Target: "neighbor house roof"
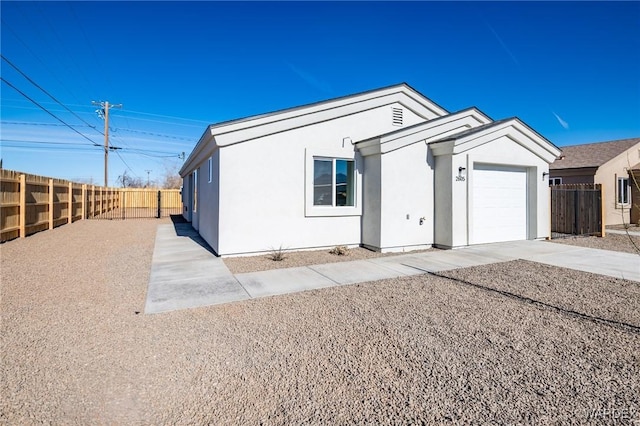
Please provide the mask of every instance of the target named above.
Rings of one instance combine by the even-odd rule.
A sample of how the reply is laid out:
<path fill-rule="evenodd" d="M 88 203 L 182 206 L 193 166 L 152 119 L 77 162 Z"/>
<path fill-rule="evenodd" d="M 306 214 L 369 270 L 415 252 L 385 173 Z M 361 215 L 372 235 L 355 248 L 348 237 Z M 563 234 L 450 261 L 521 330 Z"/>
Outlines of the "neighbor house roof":
<path fill-rule="evenodd" d="M 549 166 L 553 170 L 562 169 L 577 168 L 598 167 L 602 165 L 637 144 L 640 144 L 640 138 L 627 139 L 604 142 L 577 145 L 561 147 L 562 152 L 562 156 Z"/>

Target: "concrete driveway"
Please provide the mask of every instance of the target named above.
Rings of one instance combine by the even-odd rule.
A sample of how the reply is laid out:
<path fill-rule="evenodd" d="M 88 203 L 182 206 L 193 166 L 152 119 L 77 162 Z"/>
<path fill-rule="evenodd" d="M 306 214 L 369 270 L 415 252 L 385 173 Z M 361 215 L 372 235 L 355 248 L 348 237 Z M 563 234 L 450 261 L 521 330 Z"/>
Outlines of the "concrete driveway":
<path fill-rule="evenodd" d="M 145 313 L 157 313 L 212 305 L 254 298 L 405 276 L 422 274 L 520 259 L 589 272 L 640 282 L 640 260 L 637 255 L 558 244 L 541 241 L 519 241 L 472 246 L 454 250 L 442 250 L 370 259 L 239 274 L 233 275 L 221 259 L 216 256 L 189 223 L 178 223 L 171 225 L 158 225 L 145 309 Z"/>

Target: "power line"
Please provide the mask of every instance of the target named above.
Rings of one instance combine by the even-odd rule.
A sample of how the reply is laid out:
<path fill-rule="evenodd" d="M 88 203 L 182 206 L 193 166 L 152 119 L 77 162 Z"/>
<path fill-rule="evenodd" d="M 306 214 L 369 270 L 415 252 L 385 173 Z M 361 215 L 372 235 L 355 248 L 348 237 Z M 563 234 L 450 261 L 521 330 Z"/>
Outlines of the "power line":
<path fill-rule="evenodd" d="M 26 140 L 6 139 L 2 138 L 0 141 L 3 142 L 21 143 L 28 144 L 38 144 L 61 145 L 73 145 L 84 148 L 101 148 L 102 151 L 102 147 L 98 146 L 89 146 L 85 144 L 80 145 L 80 144 L 69 142 L 42 141 Z"/>
<path fill-rule="evenodd" d="M 54 123 L 34 122 L 12 121 L 1 120 L 0 124 L 23 125 L 38 126 L 65 126 L 62 124 Z M 88 127 L 84 125 L 83 125 L 73 125 L 76 127 Z M 95 128 L 95 126 L 88 126 L 89 127 Z"/>
<path fill-rule="evenodd" d="M 18 72 L 25 78 L 35 86 L 47 95 L 58 104 L 64 108 L 73 115 L 88 126 L 92 128 L 102 135 L 104 135 L 100 131 L 83 119 L 57 99 L 27 75 L 19 68 L 5 57 L 4 55 L 0 54 L 0 57 Z"/>
<path fill-rule="evenodd" d="M 193 124 L 185 124 L 166 121 L 148 119 L 136 117 L 127 117 L 130 119 L 135 120 L 152 122 L 157 123 L 170 124 L 176 126 L 191 127 L 198 128 L 202 128 L 202 126 L 200 126 Z M 209 124 L 211 123 L 206 122 Z"/>
<path fill-rule="evenodd" d="M 130 113 L 135 113 L 145 115 L 160 117 L 168 118 L 172 118 L 181 120 L 190 121 L 208 124 L 212 124 L 209 121 L 192 119 L 173 116 L 159 114 L 142 112 L 139 111 L 127 110 Z"/>
<path fill-rule="evenodd" d="M 164 137 L 167 138 L 179 140 L 191 141 L 194 139 L 172 135 L 163 134 L 152 132 L 136 130 L 132 129 L 122 128 L 121 129 L 115 128 L 117 130 L 124 130 L 124 131 L 147 135 L 152 136 Z"/>
<path fill-rule="evenodd" d="M 201 120 L 196 120 L 178 117 L 169 116 L 157 114 L 147 113 L 128 110 L 123 110 L 123 118 L 134 120 L 145 121 L 156 123 L 169 124 L 176 126 L 191 127 L 201 129 L 203 126 L 192 124 L 186 124 L 174 122 L 160 120 L 156 120 L 145 118 L 126 116 L 127 113 L 133 112 L 139 114 L 155 116 L 173 118 L 180 120 L 198 122 L 208 125 L 212 122 Z M 5 101 L 22 101 L 19 99 L 9 99 L 5 98 Z M 67 104 L 73 106 L 85 106 L 80 104 Z M 26 108 L 28 107 L 10 106 L 13 108 Z M 54 104 L 51 102 L 41 102 L 44 104 Z M 32 107 L 27 109 L 33 109 Z M 89 115 L 89 112 L 85 113 Z"/>
<path fill-rule="evenodd" d="M 76 21 L 86 43 L 87 44 L 96 64 L 98 65 L 100 69 L 105 69 L 98 55 L 97 55 L 93 46 L 90 42 L 85 31 L 81 21 L 75 11 L 73 6 L 73 2 L 67 2 L 68 7 Z M 103 76 L 112 92 L 115 92 L 109 73 L 104 73 Z"/>
<path fill-rule="evenodd" d="M 96 146 L 100 146 L 100 145 L 83 134 L 61 119 L 41 105 L 12 84 L 2 77 L 0 77 L 0 80 L 12 88 L 26 98 L 60 122 Z"/>
<path fill-rule="evenodd" d="M 41 141 L 39 140 L 27 140 L 7 139 L 1 138 L 0 142 L 6 142 L 28 144 L 35 144 L 58 145 L 62 145 L 75 146 L 85 148 L 97 148 L 104 149 L 101 147 L 93 147 L 86 145 L 80 145 L 76 143 L 70 142 Z M 136 148 L 122 148 L 110 146 L 110 150 L 114 151 L 117 150 L 126 151 L 130 151 L 133 153 L 141 153 L 162 154 L 166 154 L 165 157 L 172 157 L 178 155 L 170 152 L 160 151 L 148 150 Z"/>
<path fill-rule="evenodd" d="M 0 19 L 3 28 L 7 28 L 13 35 L 31 54 L 34 57 L 39 61 L 43 68 L 47 70 L 60 85 L 64 88 L 79 102 L 75 96 L 66 86 L 51 70 L 50 65 L 44 62 L 18 35 L 6 22 L 4 19 Z M 32 28 L 37 28 L 37 26 L 32 26 Z M 55 55 L 57 59 L 57 55 Z M 19 12 L 22 13 L 22 11 Z"/>
<path fill-rule="evenodd" d="M 95 153 L 99 153 L 98 151 L 94 150 L 88 145 L 72 147 L 39 146 L 27 146 L 20 144 L 3 143 L 3 149 L 8 148 L 18 148 L 21 150 L 30 150 L 28 151 L 36 150 L 40 150 L 52 152 L 69 151 L 90 151 Z"/>
<path fill-rule="evenodd" d="M 92 150 L 96 148 L 104 149 L 100 147 L 89 146 L 85 144 L 81 145 L 76 143 L 70 142 L 37 141 L 32 140 L 0 139 L 3 144 L 3 147 L 18 147 L 30 149 L 52 149 L 58 145 L 58 149 L 71 150 L 75 149 L 82 150 Z M 125 148 L 111 147 L 108 148 L 113 151 L 118 150 L 133 154 L 156 158 L 170 158 L 179 157 L 179 155 L 174 153 L 148 150 L 133 148 Z M 53 145 L 53 147 L 42 146 L 30 147 L 24 145 Z"/>
<path fill-rule="evenodd" d="M 68 49 L 68 44 L 63 41 L 56 30 L 55 26 L 51 22 L 49 18 L 49 14 L 45 13 L 37 2 L 33 2 L 42 17 L 42 19 L 48 26 L 50 30 L 58 41 L 57 46 L 66 54 L 67 58 L 72 61 L 73 67 L 70 68 L 70 70 L 76 70 L 82 77 L 87 85 L 86 84 L 85 88 L 91 89 L 87 91 L 95 94 L 96 92 L 92 90 L 93 88 L 91 83 L 83 72 L 81 67 L 77 65 L 76 58 L 79 55 L 71 55 Z M 74 82 L 77 86 L 80 82 L 77 78 Z"/>
<path fill-rule="evenodd" d="M 120 159 L 124 164 L 135 176 L 139 178 L 139 177 L 127 163 L 122 157 L 118 151 L 116 151 L 116 153 Z"/>

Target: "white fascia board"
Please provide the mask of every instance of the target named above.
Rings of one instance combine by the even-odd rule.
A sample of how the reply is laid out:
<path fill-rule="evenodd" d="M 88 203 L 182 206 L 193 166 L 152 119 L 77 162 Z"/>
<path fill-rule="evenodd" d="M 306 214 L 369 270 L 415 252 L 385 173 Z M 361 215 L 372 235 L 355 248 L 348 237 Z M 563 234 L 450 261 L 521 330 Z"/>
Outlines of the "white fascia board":
<path fill-rule="evenodd" d="M 432 140 L 442 139 L 448 136 L 482 125 L 490 123 L 491 119 L 475 108 L 472 108 L 437 118 L 409 128 L 392 132 L 388 134 L 355 143 L 357 147 L 364 156 L 368 155 L 391 152 L 416 143 L 423 141 L 427 143 Z"/>
<path fill-rule="evenodd" d="M 289 119 L 339 107 L 393 94 L 402 93 L 416 102 L 429 111 L 428 115 L 442 116 L 447 114 L 448 112 L 431 101 L 405 84 L 398 85 L 349 96 L 333 99 L 312 104 L 255 116 L 211 126 L 214 134 L 219 135 L 226 133 L 233 132 L 270 123 Z"/>
<path fill-rule="evenodd" d="M 179 172 L 183 177 L 197 167 L 201 160 L 216 149 L 225 146 L 329 120 L 343 116 L 398 102 L 426 120 L 445 115 L 449 113 L 404 83 L 386 88 L 309 105 L 228 122 L 209 126 L 192 151 Z M 208 146 L 212 140 L 215 146 Z"/>
<path fill-rule="evenodd" d="M 404 86 L 400 86 L 393 90 L 389 89 L 327 103 L 267 117 L 221 127 L 211 128 L 219 146 L 221 147 L 254 139 L 350 115 L 388 105 L 399 103 L 411 110 L 426 120 L 432 119 L 447 114 L 441 108 Z"/>
<path fill-rule="evenodd" d="M 180 176 L 184 177 L 192 172 L 207 156 L 206 154 L 210 154 L 217 146 L 210 127 L 209 125 L 179 171 Z M 213 145 L 209 144 L 213 141 Z"/>
<path fill-rule="evenodd" d="M 381 138 L 381 152 L 386 153 L 423 141 L 428 142 L 446 137 L 462 131 L 471 129 L 491 122 L 488 118 L 473 113 L 473 110 L 465 113 L 455 114 L 431 121 L 419 126 L 417 130 L 406 135 L 391 135 Z"/>
<path fill-rule="evenodd" d="M 547 162 L 551 164 L 560 153 L 560 149 L 555 146 L 537 134 L 519 120 L 515 118 L 486 129 L 460 138 L 456 138 L 431 145 L 434 155 L 454 154 L 460 154 L 504 136 L 508 137 Z"/>

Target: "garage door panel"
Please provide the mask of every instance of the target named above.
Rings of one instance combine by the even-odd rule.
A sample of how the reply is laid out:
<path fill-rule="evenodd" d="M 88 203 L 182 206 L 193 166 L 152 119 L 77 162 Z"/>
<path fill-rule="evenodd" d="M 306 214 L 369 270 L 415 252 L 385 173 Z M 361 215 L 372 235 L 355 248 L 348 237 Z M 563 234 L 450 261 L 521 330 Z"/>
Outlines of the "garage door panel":
<path fill-rule="evenodd" d="M 481 165 L 474 168 L 473 179 L 473 190 L 471 242 L 475 244 L 504 241 L 523 240 L 527 238 L 527 177 L 526 170 L 521 168 L 512 168 L 494 167 Z"/>

